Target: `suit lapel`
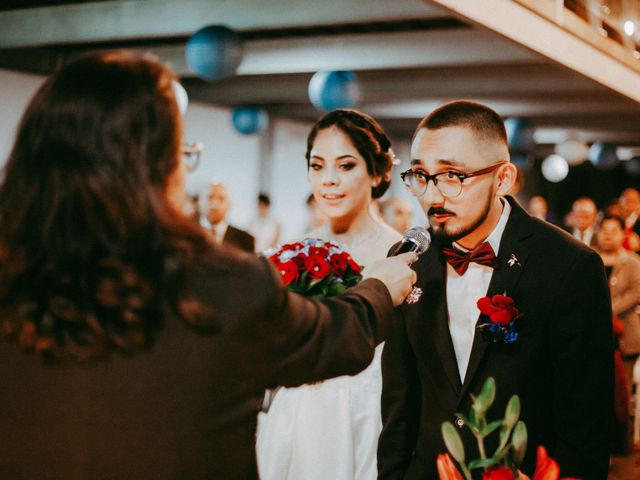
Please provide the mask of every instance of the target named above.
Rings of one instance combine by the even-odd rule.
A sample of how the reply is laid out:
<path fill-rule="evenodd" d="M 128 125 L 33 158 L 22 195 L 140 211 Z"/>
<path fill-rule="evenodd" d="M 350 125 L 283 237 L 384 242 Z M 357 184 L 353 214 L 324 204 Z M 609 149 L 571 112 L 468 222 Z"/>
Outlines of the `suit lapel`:
<path fill-rule="evenodd" d="M 529 248 L 524 240 L 531 235 L 531 220 L 526 213 L 511 197 L 507 197 L 512 209 L 504 232 L 501 239 L 498 254 L 498 264 L 493 273 L 487 292 L 487 296 L 498 294 L 512 295 L 523 271 L 529 254 Z M 490 343 L 480 331 L 476 330 L 473 343 L 468 366 L 459 399 L 460 402 L 465 398 L 477 372 L 486 354 Z"/>
<path fill-rule="evenodd" d="M 438 385 L 442 385 L 445 380 L 450 386 L 453 399 L 457 399 L 462 385 L 460 380 L 455 353 L 448 326 L 448 315 L 446 299 L 446 266 L 444 258 L 440 252 L 441 248 L 438 239 L 434 239 L 434 243 L 428 253 L 424 255 L 425 265 L 419 270 L 423 276 L 418 282 L 425 293 L 420 301 L 416 304 L 407 308 L 412 309 L 414 313 L 414 320 L 417 325 L 416 331 L 422 339 L 420 348 L 430 366 L 430 370 L 434 373 L 434 382 Z"/>

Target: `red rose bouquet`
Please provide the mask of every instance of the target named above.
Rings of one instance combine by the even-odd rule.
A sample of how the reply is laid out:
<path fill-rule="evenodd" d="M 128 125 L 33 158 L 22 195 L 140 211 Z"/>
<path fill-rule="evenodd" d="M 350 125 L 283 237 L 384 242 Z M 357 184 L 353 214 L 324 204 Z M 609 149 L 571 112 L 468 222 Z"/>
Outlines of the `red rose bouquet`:
<path fill-rule="evenodd" d="M 342 247 L 333 243 L 315 239 L 307 238 L 300 242 L 287 244 L 264 253 L 275 266 L 282 276 L 283 284 L 293 291 L 315 298 L 331 297 L 340 294 L 346 289 L 359 283 L 362 278 L 361 271 L 362 269 Z"/>

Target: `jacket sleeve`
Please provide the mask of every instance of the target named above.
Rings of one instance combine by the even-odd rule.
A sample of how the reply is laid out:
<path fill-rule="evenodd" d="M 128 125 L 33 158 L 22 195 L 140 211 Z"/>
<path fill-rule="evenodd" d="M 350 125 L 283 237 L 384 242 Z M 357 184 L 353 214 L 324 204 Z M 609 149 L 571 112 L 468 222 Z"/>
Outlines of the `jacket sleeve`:
<path fill-rule="evenodd" d="M 383 426 L 378 445 L 378 479 L 403 479 L 415 448 L 420 420 L 420 387 L 414 355 L 407 336 L 405 321 L 399 317 L 392 326 L 392 332 L 385 344 L 382 356 L 382 368 L 383 384 L 381 405 Z M 401 317 L 400 311 L 396 310 L 396 316 Z"/>
<path fill-rule="evenodd" d="M 266 317 L 263 324 L 266 347 L 266 374 L 268 387 L 283 386 L 293 386 L 346 374 L 356 374 L 365 368 L 373 359 L 375 346 L 385 339 L 388 334 L 393 317 L 393 307 L 390 295 L 383 283 L 376 279 L 367 279 L 339 296 L 322 300 L 314 300 L 288 291 L 281 283 L 273 267 L 264 259 L 266 275 L 267 293 Z"/>
<path fill-rule="evenodd" d="M 614 315 L 620 315 L 636 307 L 640 302 L 640 262 L 630 261 L 624 265 L 624 269 L 619 273 L 625 276 L 624 283 L 627 287 L 621 294 L 612 299 L 612 309 Z"/>
<path fill-rule="evenodd" d="M 550 322 L 550 342 L 553 368 L 552 387 L 553 421 L 556 433 L 557 443 L 552 447 L 553 455 L 561 467 L 561 477 L 578 477 L 587 480 L 605 480 L 607 476 L 609 457 L 610 432 L 613 408 L 613 339 L 609 293 L 601 260 L 593 251 L 580 257 L 569 270 L 563 283 L 567 288 L 556 299 L 552 308 L 554 315 Z"/>

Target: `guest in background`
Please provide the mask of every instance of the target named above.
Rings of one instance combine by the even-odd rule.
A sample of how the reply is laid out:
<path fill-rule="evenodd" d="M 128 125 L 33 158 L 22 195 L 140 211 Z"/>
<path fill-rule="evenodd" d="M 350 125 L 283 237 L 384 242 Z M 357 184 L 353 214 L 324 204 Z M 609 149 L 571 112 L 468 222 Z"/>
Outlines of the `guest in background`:
<path fill-rule="evenodd" d="M 126 53 L 110 52 L 88 56 L 65 65 L 41 85 L 22 118 L 0 190 L 0 479 L 257 479 L 254 447 L 257 407 L 265 389 L 281 384 L 293 386 L 338 375 L 354 374 L 366 366 L 391 326 L 392 302 L 398 305 L 409 292 L 416 275 L 405 264 L 416 257 L 411 254 L 370 264 L 367 275 L 385 280 L 366 279 L 340 297 L 317 302 L 286 291 L 269 261 L 222 245 L 211 245 L 203 231 L 183 215 L 186 167 L 181 158 L 182 120 L 172 85 L 176 77 L 158 61 Z"/>
<path fill-rule="evenodd" d="M 557 224 L 557 219 L 550 213 L 548 208 L 548 204 L 546 200 L 543 196 L 539 195 L 534 195 L 529 199 L 527 208 L 528 212 L 531 216 L 548 222 L 553 224 Z"/>
<path fill-rule="evenodd" d="M 257 253 L 276 246 L 279 240 L 280 232 L 280 228 L 279 224 L 272 215 L 270 209 L 270 197 L 264 193 L 259 193 L 257 201 L 257 208 L 258 210 L 256 218 L 252 221 L 251 228 L 251 232 L 255 239 L 255 248 Z"/>
<path fill-rule="evenodd" d="M 614 331 L 617 337 L 616 362 L 616 374 L 615 419 L 612 448 L 615 453 L 622 454 L 628 453 L 630 446 L 630 435 L 629 408 L 633 368 L 640 352 L 640 257 L 625 250 L 622 246 L 625 236 L 623 218 L 608 214 L 601 221 L 597 235 L 597 249 L 603 260 L 607 274 L 614 318 Z"/>
<path fill-rule="evenodd" d="M 274 397 L 269 412 L 260 416 L 257 440 L 258 464 L 262 480 L 374 480 L 376 476 L 376 445 L 381 426 L 380 398 L 382 383 L 380 367 L 381 346 L 379 346 L 369 367 L 358 375 L 341 377 L 293 389 L 281 388 Z M 337 110 L 327 114 L 314 125 L 308 137 L 306 154 L 309 179 L 317 205 L 328 221 L 305 235 L 342 244 L 358 264 L 366 266 L 384 257 L 391 246 L 400 239 L 400 235 L 380 219 L 373 209 L 372 200 L 381 197 L 389 187 L 393 157 L 390 141 L 378 123 L 369 116 L 354 110 Z"/>
<path fill-rule="evenodd" d="M 573 235 L 577 239 L 588 246 L 595 247 L 597 243 L 597 239 L 595 233 L 595 229 L 597 218 L 597 208 L 593 200 L 587 197 L 581 197 L 574 202 L 567 218 L 567 224 L 564 228 Z"/>
<path fill-rule="evenodd" d="M 403 233 L 411 227 L 413 223 L 413 210 L 409 202 L 400 198 L 391 198 L 382 203 L 381 208 L 384 221 L 400 233 Z"/>
<path fill-rule="evenodd" d="M 204 194 L 204 204 L 203 208 L 209 225 L 211 234 L 215 243 L 219 244 L 230 245 L 248 252 L 254 252 L 255 248 L 255 240 L 253 236 L 247 232 L 233 226 L 229 224 L 226 217 L 230 206 L 229 193 L 227 187 L 221 183 L 213 183 L 209 185 Z"/>
<path fill-rule="evenodd" d="M 621 193 L 619 201 L 624 213 L 625 228 L 630 229 L 640 236 L 640 223 L 639 219 L 640 213 L 640 192 L 634 188 L 627 188 Z"/>
<path fill-rule="evenodd" d="M 624 219 L 611 215 L 605 215 L 600 224 L 597 236 L 597 248 L 603 260 L 607 271 L 612 302 L 613 315 L 619 319 L 622 324 L 622 334 L 620 340 L 620 349 L 622 353 L 628 378 L 631 379 L 633 366 L 640 352 L 640 258 L 622 248 L 624 237 Z"/>
<path fill-rule="evenodd" d="M 625 223 L 624 239 L 622 245 L 624 249 L 629 251 L 636 252 L 640 251 L 640 236 L 634 231 L 632 226 L 627 227 Z M 619 202 L 614 202 L 606 209 L 606 214 L 612 215 L 625 219 L 625 210 Z"/>

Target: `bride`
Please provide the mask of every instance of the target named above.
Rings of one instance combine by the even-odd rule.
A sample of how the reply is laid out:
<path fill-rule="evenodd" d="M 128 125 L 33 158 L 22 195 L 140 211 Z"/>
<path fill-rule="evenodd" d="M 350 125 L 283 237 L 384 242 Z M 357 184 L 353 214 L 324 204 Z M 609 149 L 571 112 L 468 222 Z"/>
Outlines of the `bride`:
<path fill-rule="evenodd" d="M 380 405 L 381 383 L 380 357 L 382 346 L 380 344 L 369 367 L 358 375 L 340 377 L 295 388 L 278 389 L 267 414 L 260 414 L 256 448 L 260 478 L 264 480 L 373 480 L 377 477 L 376 456 L 377 441 L 381 427 Z M 389 140 L 377 122 L 369 116 L 354 110 L 337 110 L 327 114 L 314 125 L 308 137 L 306 154 L 309 180 L 316 202 L 329 221 L 304 236 L 329 240 L 342 245 L 359 264 L 365 266 L 385 256 L 390 247 L 400 239 L 400 235 L 381 220 L 371 204 L 373 199 L 381 197 L 389 186 L 394 158 Z"/>

